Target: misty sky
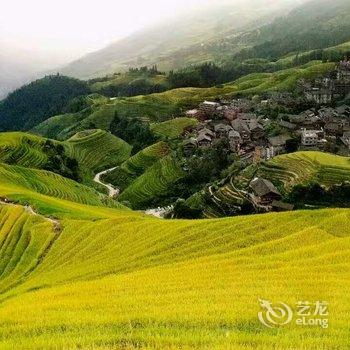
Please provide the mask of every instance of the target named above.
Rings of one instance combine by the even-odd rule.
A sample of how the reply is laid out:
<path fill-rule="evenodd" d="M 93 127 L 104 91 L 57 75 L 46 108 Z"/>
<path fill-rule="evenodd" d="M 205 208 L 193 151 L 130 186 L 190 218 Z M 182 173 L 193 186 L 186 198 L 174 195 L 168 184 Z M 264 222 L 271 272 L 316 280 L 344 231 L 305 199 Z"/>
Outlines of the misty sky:
<path fill-rule="evenodd" d="M 70 60 L 83 54 L 100 48 L 119 38 L 124 37 L 134 31 L 143 27 L 183 12 L 190 11 L 193 7 L 224 0 L 100 0 L 96 1 L 88 0 L 0 0 L 1 5 L 0 18 L 0 44 L 37 52 L 54 57 L 58 60 Z"/>

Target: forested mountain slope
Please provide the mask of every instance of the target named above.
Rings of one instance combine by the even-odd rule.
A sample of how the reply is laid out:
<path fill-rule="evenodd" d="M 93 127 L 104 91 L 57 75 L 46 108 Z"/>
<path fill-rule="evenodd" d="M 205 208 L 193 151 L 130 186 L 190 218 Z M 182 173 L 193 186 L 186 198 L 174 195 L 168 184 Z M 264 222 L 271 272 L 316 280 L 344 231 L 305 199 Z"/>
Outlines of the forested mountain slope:
<path fill-rule="evenodd" d="M 237 42 L 246 41 L 248 48 L 234 55 L 236 59 L 266 58 L 272 60 L 276 60 L 287 54 L 326 48 L 331 46 L 335 46 L 350 40 L 350 3 L 346 0 L 312 0 L 293 10 L 286 16 L 282 16 L 271 23 L 252 31 L 246 33 L 236 38 Z"/>
<path fill-rule="evenodd" d="M 6 99 L 0 102 L 0 130 L 27 130 L 31 128 L 46 119 L 47 117 L 61 113 L 71 99 L 81 95 L 88 94 L 89 90 L 86 82 L 80 81 L 79 80 L 58 75 L 43 78 L 24 86 L 10 94 Z"/>

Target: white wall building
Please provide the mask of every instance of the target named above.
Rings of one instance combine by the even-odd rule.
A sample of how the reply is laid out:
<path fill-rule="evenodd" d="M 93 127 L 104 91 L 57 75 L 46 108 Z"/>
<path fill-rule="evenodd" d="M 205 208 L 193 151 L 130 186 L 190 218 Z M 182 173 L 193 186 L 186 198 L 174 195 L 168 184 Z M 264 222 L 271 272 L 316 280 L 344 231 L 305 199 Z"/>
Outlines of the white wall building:
<path fill-rule="evenodd" d="M 302 132 L 301 138 L 301 142 L 303 146 L 307 146 L 311 147 L 316 146 L 318 145 L 319 137 L 319 135 L 317 131 L 313 130 L 309 130 L 303 129 Z"/>

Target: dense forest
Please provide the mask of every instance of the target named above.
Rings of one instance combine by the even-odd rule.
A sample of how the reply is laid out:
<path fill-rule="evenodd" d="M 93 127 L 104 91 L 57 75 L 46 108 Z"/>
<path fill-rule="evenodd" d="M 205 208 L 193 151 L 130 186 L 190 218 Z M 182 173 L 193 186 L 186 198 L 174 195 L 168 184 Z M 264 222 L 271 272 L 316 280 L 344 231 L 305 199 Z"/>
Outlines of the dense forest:
<path fill-rule="evenodd" d="M 150 129 L 149 124 L 144 123 L 137 119 L 133 118 L 133 119 L 118 115 L 116 112 L 114 118 L 110 126 L 111 133 L 127 142 L 133 146 L 133 155 L 148 146 L 154 144 L 157 140 L 153 133 Z"/>
<path fill-rule="evenodd" d="M 0 129 L 4 131 L 9 130 L 27 130 L 33 127 L 49 117 L 62 113 L 69 101 L 78 96 L 90 93 L 86 82 L 64 76 L 56 75 L 52 75 L 33 82 L 11 93 L 4 101 L 0 103 Z"/>

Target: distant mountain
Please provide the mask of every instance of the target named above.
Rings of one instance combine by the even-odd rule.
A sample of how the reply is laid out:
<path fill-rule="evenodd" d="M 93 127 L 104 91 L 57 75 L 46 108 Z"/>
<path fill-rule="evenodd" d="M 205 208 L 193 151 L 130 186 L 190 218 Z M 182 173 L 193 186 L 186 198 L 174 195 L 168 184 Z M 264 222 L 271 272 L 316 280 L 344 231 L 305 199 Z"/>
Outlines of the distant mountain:
<path fill-rule="evenodd" d="M 10 46 L 0 37 L 0 100 L 6 97 L 6 95 L 12 91 L 33 80 L 44 76 L 44 72 L 53 69 L 62 65 L 63 61 L 55 56 L 46 52 L 36 52 L 33 50 L 14 47 Z"/>
<path fill-rule="evenodd" d="M 335 46 L 350 41 L 350 4 L 349 0 L 312 0 L 291 11 L 287 16 L 282 16 L 276 19 L 271 23 L 236 37 L 233 42 L 237 45 L 241 45 L 245 44 L 248 47 L 235 55 L 237 60 L 256 58 L 265 58 L 271 60 L 276 60 L 287 54 L 319 49 Z"/>
<path fill-rule="evenodd" d="M 63 74 L 81 78 L 89 78 L 103 75 L 107 73 L 124 70 L 130 67 L 158 65 L 159 70 L 176 69 L 190 64 L 219 59 L 238 51 L 243 47 L 230 44 L 231 39 L 235 38 L 238 34 L 270 22 L 278 16 L 285 14 L 306 0 L 284 0 L 276 2 L 275 0 L 254 0 L 250 1 L 240 0 L 233 4 L 204 8 L 193 14 L 157 25 L 138 32 L 103 49 L 85 56 L 62 69 Z"/>
<path fill-rule="evenodd" d="M 24 62 L 19 62 L 14 59 L 14 57 L 4 56 L 4 52 L 0 52 L 0 100 L 3 98 L 11 91 L 29 81 L 30 77 L 31 79 L 35 73 L 33 67 L 29 66 Z"/>

